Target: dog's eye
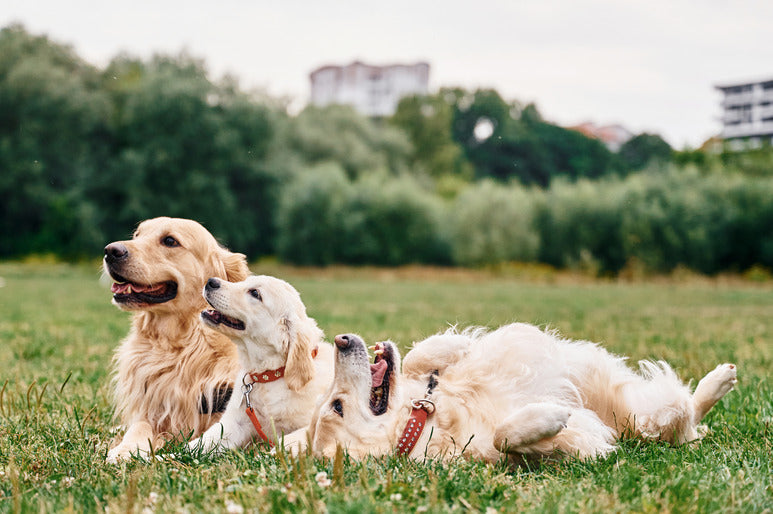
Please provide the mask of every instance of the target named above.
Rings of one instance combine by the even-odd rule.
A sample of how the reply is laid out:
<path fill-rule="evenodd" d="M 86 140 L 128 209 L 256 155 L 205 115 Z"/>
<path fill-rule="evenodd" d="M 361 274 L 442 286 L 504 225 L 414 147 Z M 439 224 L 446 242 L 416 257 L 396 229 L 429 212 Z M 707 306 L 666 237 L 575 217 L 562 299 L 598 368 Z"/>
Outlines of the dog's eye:
<path fill-rule="evenodd" d="M 262 301 L 262 297 L 259 290 L 255 289 L 251 289 L 248 291 L 250 295 L 257 299 L 257 300 Z"/>
<path fill-rule="evenodd" d="M 343 407 L 341 402 L 338 398 L 331 403 L 331 406 L 335 413 L 342 417 L 343 417 Z"/>
<path fill-rule="evenodd" d="M 178 247 L 181 245 L 180 244 L 174 237 L 170 236 L 166 236 L 161 240 L 161 244 L 167 247 L 173 248 L 174 247 Z"/>

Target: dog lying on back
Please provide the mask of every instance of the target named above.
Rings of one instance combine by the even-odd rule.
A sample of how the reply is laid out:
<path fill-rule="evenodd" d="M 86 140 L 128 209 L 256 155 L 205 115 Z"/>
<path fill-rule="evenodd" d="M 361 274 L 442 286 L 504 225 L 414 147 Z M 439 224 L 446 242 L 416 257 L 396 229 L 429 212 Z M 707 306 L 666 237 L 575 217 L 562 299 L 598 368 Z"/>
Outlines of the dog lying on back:
<path fill-rule="evenodd" d="M 512 324 L 489 333 L 480 329 L 435 335 L 417 344 L 406 356 L 401 374 L 399 350 L 392 342 L 377 343 L 375 363 L 370 365 L 364 341 L 356 335 L 336 336 L 335 381 L 317 408 L 308 431 L 314 453 L 333 457 L 339 444 L 345 447 L 353 458 L 397 452 L 418 459 L 429 457 L 451 458 L 461 454 L 494 462 L 504 453 L 517 462 L 531 456 L 566 455 L 583 459 L 604 455 L 614 450 L 617 437 L 637 437 L 680 444 L 699 438 L 698 422 L 736 383 L 736 367 L 731 364 L 721 364 L 701 380 L 692 394 L 665 362 L 640 362 L 641 373 L 635 373 L 624 364 L 624 359 L 610 354 L 594 343 L 569 341 L 527 324 Z M 287 446 L 294 451 L 303 449 L 303 441 L 295 439 Z"/>
<path fill-rule="evenodd" d="M 202 326 L 198 315 L 206 305 L 200 291 L 211 276 L 240 281 L 249 275 L 245 256 L 222 248 L 207 230 L 195 221 L 163 217 L 142 221 L 131 240 L 110 243 L 105 247 L 104 270 L 114 281 L 112 302 L 119 308 L 133 313 L 132 328 L 114 355 L 114 398 L 116 415 L 127 428 L 120 443 L 109 451 L 107 461 L 113 463 L 129 458 L 132 453 L 143 455 L 170 439 L 200 434 L 219 418 L 233 389 L 233 377 L 239 366 L 235 349 L 228 337 Z"/>
<path fill-rule="evenodd" d="M 242 387 L 242 394 L 234 393 L 220 422 L 215 424 L 198 439 L 189 444 L 190 450 L 217 451 L 245 446 L 257 437 L 273 444 L 277 438 L 308 426 L 318 398 L 329 388 L 333 375 L 333 346 L 323 341 L 323 334 L 313 319 L 309 317 L 297 291 L 287 282 L 268 276 L 252 276 L 241 282 L 235 283 L 212 278 L 207 283 L 202 294 L 212 308 L 201 313 L 202 320 L 209 326 L 230 337 L 238 351 L 240 368 L 232 377 L 235 383 Z"/>

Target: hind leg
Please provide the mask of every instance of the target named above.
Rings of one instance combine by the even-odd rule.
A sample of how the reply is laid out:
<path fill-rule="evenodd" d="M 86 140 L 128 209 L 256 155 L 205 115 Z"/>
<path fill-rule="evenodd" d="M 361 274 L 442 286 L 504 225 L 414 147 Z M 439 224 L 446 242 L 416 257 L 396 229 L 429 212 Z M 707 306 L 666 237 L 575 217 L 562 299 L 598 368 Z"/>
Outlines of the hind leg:
<path fill-rule="evenodd" d="M 694 421 L 697 425 L 704 417 L 718 401 L 734 387 L 737 382 L 737 370 L 734 364 L 725 363 L 718 366 L 710 372 L 699 382 L 693 395 L 694 413 Z"/>
<path fill-rule="evenodd" d="M 524 453 L 523 449 L 541 440 L 554 436 L 567 426 L 571 412 L 571 408 L 551 403 L 532 403 L 516 410 L 507 417 L 496 427 L 493 441 L 496 448 L 503 452 L 511 452 Z"/>
<path fill-rule="evenodd" d="M 670 367 L 664 362 L 655 363 L 644 361 L 640 363 L 644 377 L 628 384 L 624 389 L 625 403 L 629 412 L 626 416 L 621 416 L 625 423 L 617 428 L 623 428 L 621 435 L 629 433 L 649 439 L 656 439 L 678 444 L 701 438 L 696 425 L 716 402 L 734 386 L 736 373 L 735 366 L 731 364 L 720 365 L 701 380 L 694 394 L 690 394 L 689 388 L 682 383 Z"/>

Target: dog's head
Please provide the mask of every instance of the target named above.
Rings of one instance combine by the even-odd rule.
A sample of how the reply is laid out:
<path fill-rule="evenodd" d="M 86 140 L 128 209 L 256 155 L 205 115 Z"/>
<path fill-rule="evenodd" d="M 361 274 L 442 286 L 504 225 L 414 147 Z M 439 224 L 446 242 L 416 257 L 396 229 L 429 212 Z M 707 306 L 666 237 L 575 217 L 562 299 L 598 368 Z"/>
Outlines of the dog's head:
<path fill-rule="evenodd" d="M 202 312 L 201 317 L 206 324 L 227 335 L 235 342 L 251 366 L 279 357 L 285 366 L 285 379 L 289 388 L 297 392 L 314 377 L 312 349 L 322 340 L 322 332 L 313 319 L 308 316 L 297 290 L 283 280 L 264 275 L 249 277 L 245 280 L 237 283 L 211 278 L 204 287 L 203 296 L 213 309 Z"/>
<path fill-rule="evenodd" d="M 330 389 L 319 403 L 310 425 L 310 433 L 313 449 L 316 454 L 331 457 L 335 454 L 337 445 L 346 447 L 350 455 L 360 458 L 370 454 L 376 455 L 392 451 L 390 439 L 396 423 L 395 414 L 402 403 L 400 381 L 400 354 L 393 342 L 376 343 L 374 364 L 370 364 L 365 342 L 357 334 L 336 335 L 335 379 Z"/>
<path fill-rule="evenodd" d="M 125 310 L 148 310 L 181 314 L 198 311 L 202 308 L 201 289 L 210 276 L 233 280 L 241 280 L 247 277 L 249 272 L 244 255 L 231 252 L 220 246 L 215 239 L 203 226 L 192 220 L 161 217 L 144 221 L 138 227 L 131 240 L 114 242 L 106 245 L 103 264 L 104 270 L 115 282 L 112 287 L 114 305 Z"/>

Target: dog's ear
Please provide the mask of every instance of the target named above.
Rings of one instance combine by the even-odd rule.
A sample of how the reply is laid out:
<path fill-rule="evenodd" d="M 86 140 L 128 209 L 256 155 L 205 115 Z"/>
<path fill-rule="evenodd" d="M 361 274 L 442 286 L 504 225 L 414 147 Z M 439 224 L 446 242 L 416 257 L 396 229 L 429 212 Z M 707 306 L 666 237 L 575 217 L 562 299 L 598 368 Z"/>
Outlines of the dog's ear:
<path fill-rule="evenodd" d="M 233 253 L 223 247 L 218 247 L 216 251 L 212 253 L 211 261 L 212 269 L 218 278 L 224 279 L 230 282 L 239 282 L 245 280 L 250 274 L 245 255 L 240 253 Z"/>
<path fill-rule="evenodd" d="M 283 335 L 283 345 L 289 349 L 285 369 L 285 379 L 289 388 L 294 391 L 298 391 L 306 385 L 314 376 L 314 366 L 312 352 L 316 343 L 322 339 L 322 333 L 312 318 L 302 319 L 295 315 L 283 317 L 279 324 Z"/>
<path fill-rule="evenodd" d="M 234 253 L 222 248 L 223 257 L 222 258 L 224 264 L 226 275 L 226 280 L 233 282 L 239 282 L 245 280 L 250 274 L 245 254 L 239 253 Z"/>

